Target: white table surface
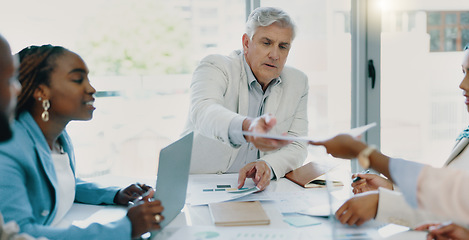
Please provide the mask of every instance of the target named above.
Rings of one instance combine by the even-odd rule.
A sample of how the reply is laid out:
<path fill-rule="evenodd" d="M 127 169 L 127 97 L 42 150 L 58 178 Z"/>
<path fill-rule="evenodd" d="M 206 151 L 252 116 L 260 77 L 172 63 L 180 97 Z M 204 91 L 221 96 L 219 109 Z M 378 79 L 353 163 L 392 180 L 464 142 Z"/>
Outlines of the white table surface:
<path fill-rule="evenodd" d="M 289 239 L 387 239 L 391 240 L 404 239 L 418 240 L 419 239 L 426 239 L 426 232 L 407 231 L 400 226 L 391 224 L 387 225 L 371 221 L 360 227 L 342 225 L 336 221 L 323 217 L 312 217 L 321 224 L 305 227 L 293 227 L 283 221 L 284 217 L 278 209 L 278 205 L 273 201 L 260 201 L 271 221 L 269 225 L 250 227 L 215 227 L 211 219 L 208 205 L 196 206 L 186 205 L 182 211 L 169 225 L 158 234 L 152 238 L 158 240 L 173 239 L 177 236 L 185 234 L 193 239 L 222 239 L 208 236 L 204 238 L 199 234 L 197 238 L 193 237 L 195 233 L 208 231 L 228 234 L 230 231 L 245 232 L 259 231 L 264 232 L 268 231 L 287 234 L 291 233 L 294 238 Z M 71 224 L 83 227 L 93 222 L 107 223 L 125 216 L 127 208 L 117 206 L 98 206 L 82 204 L 75 204 L 58 226 L 67 226 Z M 272 181 L 265 191 L 277 193 L 292 193 L 292 195 L 301 191 L 311 191 L 318 196 L 327 196 L 327 189 L 305 189 L 283 178 L 277 181 Z M 344 181 L 344 187 L 334 189 L 332 193 L 334 201 L 334 206 L 339 206 L 351 196 L 350 179 L 350 173 L 340 167 L 334 169 L 333 179 Z M 191 175 L 189 179 L 188 198 L 194 189 L 193 182 L 198 179 L 209 177 L 224 179 L 236 179 L 236 175 Z M 135 181 L 134 179 L 109 177 L 97 180 L 101 183 L 107 185 L 111 183 L 120 186 L 125 186 Z M 344 233 L 365 232 L 369 235 L 365 237 L 350 235 L 344 238 Z M 139 180 L 142 182 L 154 186 L 155 180 Z M 236 239 L 255 239 L 253 238 L 232 238 Z M 333 228 L 336 234 L 334 238 Z"/>

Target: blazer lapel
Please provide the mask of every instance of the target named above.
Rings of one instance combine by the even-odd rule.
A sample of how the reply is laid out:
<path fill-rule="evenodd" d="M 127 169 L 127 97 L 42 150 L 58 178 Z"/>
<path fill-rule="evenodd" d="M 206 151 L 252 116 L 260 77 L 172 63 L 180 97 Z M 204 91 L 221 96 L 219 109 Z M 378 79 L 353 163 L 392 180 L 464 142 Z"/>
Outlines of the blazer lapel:
<path fill-rule="evenodd" d="M 52 160 L 50 151 L 47 149 L 45 149 L 40 146 L 36 145 L 36 149 L 38 156 L 40 162 L 43 167 L 46 174 L 54 187 L 55 188 L 58 184 L 55 169 Z"/>
<path fill-rule="evenodd" d="M 469 143 L 469 138 L 462 138 L 462 139 L 458 141 L 450 154 L 450 155 L 447 160 L 444 166 L 446 166 L 452 162 L 464 149 Z"/>
<path fill-rule="evenodd" d="M 239 81 L 238 92 L 239 90 L 238 99 L 238 113 L 241 115 L 246 116 L 248 115 L 249 101 L 249 95 L 248 82 L 246 72 L 246 70 L 244 66 L 243 57 L 244 56 L 240 55 L 240 60 L 241 72 L 239 77 Z"/>
<path fill-rule="evenodd" d="M 21 122 L 30 136 L 35 148 L 40 166 L 42 166 L 51 183 L 54 188 L 56 188 L 58 184 L 55 169 L 52 161 L 51 154 L 49 147 L 45 138 L 42 132 L 37 124 L 29 113 L 23 113 L 20 117 L 19 121 Z"/>

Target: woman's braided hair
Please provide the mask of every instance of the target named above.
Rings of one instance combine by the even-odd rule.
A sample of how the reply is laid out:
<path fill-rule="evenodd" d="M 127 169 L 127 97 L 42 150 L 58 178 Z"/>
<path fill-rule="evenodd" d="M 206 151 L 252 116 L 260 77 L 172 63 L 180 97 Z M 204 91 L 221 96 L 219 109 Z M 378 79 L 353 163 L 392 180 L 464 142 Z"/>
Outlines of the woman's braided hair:
<path fill-rule="evenodd" d="M 40 46 L 32 46 L 25 48 L 18 53 L 20 62 L 18 79 L 22 86 L 22 89 L 19 95 L 16 110 L 16 116 L 17 116 L 24 111 L 30 111 L 35 101 L 33 95 L 36 88 L 42 84 L 49 86 L 50 73 L 54 70 L 56 59 L 68 50 L 60 46 L 44 45 Z"/>

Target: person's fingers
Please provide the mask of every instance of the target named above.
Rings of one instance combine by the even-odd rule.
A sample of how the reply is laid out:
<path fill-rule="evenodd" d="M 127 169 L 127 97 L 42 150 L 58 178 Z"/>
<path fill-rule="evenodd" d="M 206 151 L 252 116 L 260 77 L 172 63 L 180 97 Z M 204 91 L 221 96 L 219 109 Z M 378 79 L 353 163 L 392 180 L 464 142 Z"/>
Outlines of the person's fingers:
<path fill-rule="evenodd" d="M 160 225 L 159 224 L 164 220 L 164 216 L 160 214 L 156 214 L 155 216 L 154 214 L 154 218 L 153 216 L 154 222 L 152 219 L 153 223 Z"/>
<path fill-rule="evenodd" d="M 254 180 L 256 183 L 260 182 L 264 174 L 265 170 L 265 168 L 264 170 L 261 166 L 257 165 L 254 167 L 256 167 L 256 171 L 255 175 Z"/>
<path fill-rule="evenodd" d="M 152 188 L 151 186 L 144 184 L 138 184 L 141 189 L 145 192 L 146 192 Z"/>
<path fill-rule="evenodd" d="M 150 188 L 146 193 L 141 196 L 143 196 L 142 201 L 149 201 L 153 198 L 154 192 L 155 192 L 153 188 Z"/>
<path fill-rule="evenodd" d="M 323 141 L 309 141 L 310 146 L 311 145 L 318 146 L 324 146 L 325 144 L 325 142 Z"/>
<path fill-rule="evenodd" d="M 270 168 L 267 166 L 265 166 L 263 170 L 262 174 L 259 175 L 259 179 L 257 185 L 257 186 L 260 190 L 264 190 L 270 183 Z M 265 162 L 264 165 L 266 165 Z"/>
<path fill-rule="evenodd" d="M 433 240 L 434 238 L 434 236 L 430 233 L 428 233 L 426 237 L 426 240 Z"/>
<path fill-rule="evenodd" d="M 254 177 L 253 175 L 253 180 L 256 185 L 260 182 L 263 177 L 265 170 L 265 166 L 262 164 L 266 162 L 261 161 L 259 162 L 255 162 L 253 168 L 254 171 L 255 169 Z"/>
<path fill-rule="evenodd" d="M 153 230 L 159 229 L 158 219 L 160 223 L 164 218 L 164 216 L 161 216 L 161 211 L 162 213 L 164 209 L 159 200 L 156 200 L 152 202 L 141 201 L 141 204 L 133 206 L 128 210 L 127 214 L 132 224 L 132 237 L 135 238 L 146 232 Z M 158 214 L 160 216 L 156 217 Z"/>
<path fill-rule="evenodd" d="M 158 199 L 153 200 L 155 201 L 148 202 L 149 204 L 149 206 L 157 208 L 157 210 L 161 210 L 159 211 L 160 213 L 163 209 L 163 207 L 161 201 Z"/>
<path fill-rule="evenodd" d="M 261 180 L 261 183 L 257 185 L 260 190 L 261 191 L 265 189 L 266 189 L 267 186 L 270 185 L 270 176 L 264 175 L 266 176 L 262 179 L 264 180 Z"/>
<path fill-rule="evenodd" d="M 349 203 L 348 201 L 346 202 L 340 207 L 339 208 L 336 212 L 335 215 L 338 220 L 340 216 L 347 210 Z"/>
<path fill-rule="evenodd" d="M 122 194 L 123 194 L 130 197 L 138 197 L 139 194 L 140 196 L 140 191 L 142 191 L 139 186 L 136 185 L 136 184 L 132 184 L 130 185 L 124 189 L 123 188 Z"/>
<path fill-rule="evenodd" d="M 419 226 L 414 229 L 415 230 L 420 231 L 427 230 L 430 226 L 434 226 L 437 224 L 431 223 L 429 224 L 424 224 Z"/>
<path fill-rule="evenodd" d="M 367 180 L 373 180 L 377 178 L 379 178 L 381 177 L 375 174 L 363 173 L 359 173 L 356 175 L 362 179 Z"/>
<path fill-rule="evenodd" d="M 356 214 L 351 214 L 350 218 L 347 220 L 347 224 L 351 226 L 352 225 L 353 225 L 359 220 L 359 216 Z"/>
<path fill-rule="evenodd" d="M 252 167 L 251 169 L 246 172 L 246 177 L 244 178 L 253 178 L 251 179 L 255 180 L 256 170 L 257 172 L 256 168 Z"/>
<path fill-rule="evenodd" d="M 251 170 L 252 169 L 247 170 L 245 169 L 246 167 L 247 166 L 243 167 L 239 172 L 238 177 L 238 189 L 242 188 L 244 186 L 245 180 L 247 176 L 247 172 Z"/>
<path fill-rule="evenodd" d="M 448 225 L 439 225 L 442 227 L 437 227 L 436 229 L 432 230 L 431 231 L 432 234 L 439 235 L 443 235 L 455 230 L 456 226 L 452 224 Z"/>
<path fill-rule="evenodd" d="M 347 209 L 341 216 L 340 215 L 338 219 L 342 224 L 346 224 L 348 221 L 352 216 L 352 211 L 349 210 L 351 209 Z"/>
<path fill-rule="evenodd" d="M 353 188 L 353 193 L 356 194 L 362 193 L 367 191 L 367 190 L 366 188 L 361 186 L 356 186 L 358 187 Z"/>
<path fill-rule="evenodd" d="M 367 182 L 366 179 L 361 179 L 357 181 L 352 183 L 351 186 L 355 188 L 356 187 L 362 186 L 363 184 L 363 186 L 366 185 Z"/>
<path fill-rule="evenodd" d="M 361 183 L 356 182 L 359 183 L 354 187 L 356 188 L 363 191 L 363 190 L 367 190 L 368 186 L 368 185 L 367 181 L 363 179 L 363 182 L 362 180 L 358 181 Z"/>
<path fill-rule="evenodd" d="M 265 119 L 266 129 L 264 130 L 269 131 L 276 125 L 276 121 L 277 122 L 275 117 L 271 114 L 266 114 L 265 118 L 263 119 Z"/>

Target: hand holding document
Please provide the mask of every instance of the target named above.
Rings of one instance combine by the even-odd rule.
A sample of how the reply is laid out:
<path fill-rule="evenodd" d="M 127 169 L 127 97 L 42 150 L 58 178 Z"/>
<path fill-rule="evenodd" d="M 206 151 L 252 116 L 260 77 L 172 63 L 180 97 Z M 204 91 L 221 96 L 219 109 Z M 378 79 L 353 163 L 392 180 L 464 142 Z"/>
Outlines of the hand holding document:
<path fill-rule="evenodd" d="M 266 138 L 273 139 L 281 140 L 294 141 L 313 142 L 323 140 L 328 138 L 329 137 L 321 138 L 315 138 L 307 136 L 303 137 L 288 136 L 282 135 L 277 135 L 265 133 L 259 133 L 246 131 L 242 131 L 243 135 L 250 136 Z M 370 129 L 376 126 L 376 123 L 370 123 L 370 124 L 352 129 L 345 133 L 350 135 L 354 137 L 357 137 L 361 135 Z"/>
<path fill-rule="evenodd" d="M 276 125 L 277 121 L 273 115 L 269 114 L 265 114 L 261 116 L 254 119 L 247 119 L 243 121 L 243 130 L 249 130 L 245 132 L 254 132 L 264 134 L 268 132 Z M 244 134 L 247 141 L 252 143 L 258 149 L 262 151 L 270 151 L 275 150 L 291 143 L 291 141 L 279 139 L 271 138 L 266 138 L 253 135 L 248 135 Z M 247 129 L 244 122 L 250 125 Z"/>

